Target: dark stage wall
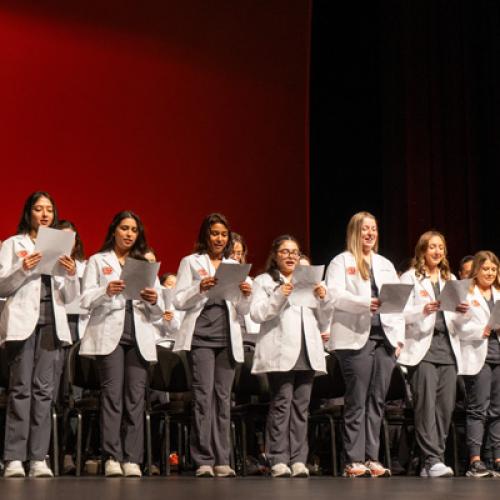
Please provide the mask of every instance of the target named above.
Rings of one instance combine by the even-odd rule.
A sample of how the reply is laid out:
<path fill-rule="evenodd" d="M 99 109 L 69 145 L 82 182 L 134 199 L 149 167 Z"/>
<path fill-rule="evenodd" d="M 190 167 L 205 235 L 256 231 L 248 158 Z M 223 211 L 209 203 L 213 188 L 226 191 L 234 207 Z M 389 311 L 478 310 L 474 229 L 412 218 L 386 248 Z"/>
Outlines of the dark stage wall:
<path fill-rule="evenodd" d="M 128 207 L 142 215 L 153 247 L 164 264 L 163 269 L 176 269 L 180 258 L 191 251 L 202 217 L 211 211 L 225 212 L 234 228 L 248 239 L 251 260 L 261 267 L 274 237 L 283 232 L 295 233 L 307 246 L 309 213 L 308 186 L 308 68 L 310 29 L 310 8 L 308 0 L 248 0 L 208 2 L 204 0 L 174 1 L 63 0 L 41 2 L 5 1 L 0 6 L 0 160 L 2 175 L 3 212 L 0 221 L 0 240 L 14 233 L 24 199 L 31 191 L 42 189 L 54 194 L 62 217 L 75 221 L 90 254 L 98 249 L 113 213 Z"/>
<path fill-rule="evenodd" d="M 327 262 L 344 248 L 345 230 L 349 217 L 359 210 L 369 210 L 379 218 L 381 233 L 381 252 L 397 263 L 412 255 L 418 235 L 434 227 L 447 236 L 451 260 L 454 266 L 463 255 L 487 248 L 500 252 L 499 208 L 500 126 L 500 2 L 490 0 L 378 0 L 362 3 L 313 0 L 311 60 L 311 238 L 313 257 L 318 262 Z"/>

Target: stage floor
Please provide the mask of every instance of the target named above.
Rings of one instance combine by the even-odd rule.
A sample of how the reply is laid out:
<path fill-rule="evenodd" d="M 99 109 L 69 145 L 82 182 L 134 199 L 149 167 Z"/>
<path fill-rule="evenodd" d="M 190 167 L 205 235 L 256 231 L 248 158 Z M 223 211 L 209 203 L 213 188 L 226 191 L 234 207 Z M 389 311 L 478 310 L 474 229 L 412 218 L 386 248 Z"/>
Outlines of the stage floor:
<path fill-rule="evenodd" d="M 302 479 L 241 478 L 231 479 L 196 479 L 192 477 L 171 476 L 167 478 L 119 479 L 108 479 L 92 477 L 75 478 L 69 477 L 62 477 L 54 479 L 0 479 L 0 498 L 15 500 L 63 499 L 68 500 L 137 500 L 142 498 L 146 500 L 225 500 L 246 499 L 271 500 L 336 500 L 340 499 L 385 500 L 396 498 L 407 500 L 486 499 L 499 497 L 500 479 L 470 479 L 464 478 L 442 479 L 427 479 L 399 477 L 387 479 L 349 479 L 325 477 Z"/>

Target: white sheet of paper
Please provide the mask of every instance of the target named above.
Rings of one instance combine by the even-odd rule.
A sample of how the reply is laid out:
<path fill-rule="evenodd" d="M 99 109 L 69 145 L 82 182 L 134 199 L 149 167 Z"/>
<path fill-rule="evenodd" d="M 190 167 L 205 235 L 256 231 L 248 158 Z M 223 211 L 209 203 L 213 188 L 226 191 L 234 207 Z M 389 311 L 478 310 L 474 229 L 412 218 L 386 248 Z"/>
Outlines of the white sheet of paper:
<path fill-rule="evenodd" d="M 175 290 L 172 288 L 163 288 L 162 291 L 163 298 L 164 304 L 164 311 L 172 311 L 173 307 L 172 304 Z"/>
<path fill-rule="evenodd" d="M 42 226 L 39 227 L 35 245 L 35 252 L 41 252 L 42 256 L 41 260 L 36 267 L 35 271 L 41 274 L 56 276 L 64 276 L 66 272 L 62 265 L 57 260 L 64 255 L 70 256 L 74 245 L 75 235 L 74 231 L 65 231 Z"/>
<path fill-rule="evenodd" d="M 463 280 L 448 280 L 441 292 L 439 298 L 441 311 L 450 311 L 454 312 L 459 304 L 465 301 L 471 282 L 470 278 Z"/>
<path fill-rule="evenodd" d="M 498 330 L 500 327 L 500 301 L 496 301 L 498 302 L 495 302 L 494 306 L 491 312 L 490 318 L 488 322 L 488 326 L 492 327 L 492 329 Z"/>
<path fill-rule="evenodd" d="M 217 278 L 217 284 L 208 291 L 209 298 L 217 300 L 225 300 L 234 301 L 239 297 L 240 291 L 239 286 L 241 282 L 245 281 L 251 268 L 252 264 L 240 264 L 226 263 L 222 262 L 219 266 L 215 274 L 215 278 Z"/>
<path fill-rule="evenodd" d="M 146 288 L 150 288 L 154 287 L 155 282 L 160 265 L 161 263 L 144 261 L 127 257 L 121 273 L 120 279 L 125 282 L 125 288 L 122 293 L 127 300 L 141 300 L 140 291 Z"/>
<path fill-rule="evenodd" d="M 314 308 L 316 308 L 318 303 L 313 291 L 315 286 L 322 281 L 325 266 L 323 265 L 310 266 L 298 265 L 294 271 L 292 281 L 294 288 L 288 299 L 291 305 Z"/>
<path fill-rule="evenodd" d="M 408 284 L 400 284 L 397 283 L 393 284 L 383 284 L 380 291 L 379 298 L 381 305 L 377 312 L 383 314 L 401 313 L 406 305 L 414 285 Z"/>

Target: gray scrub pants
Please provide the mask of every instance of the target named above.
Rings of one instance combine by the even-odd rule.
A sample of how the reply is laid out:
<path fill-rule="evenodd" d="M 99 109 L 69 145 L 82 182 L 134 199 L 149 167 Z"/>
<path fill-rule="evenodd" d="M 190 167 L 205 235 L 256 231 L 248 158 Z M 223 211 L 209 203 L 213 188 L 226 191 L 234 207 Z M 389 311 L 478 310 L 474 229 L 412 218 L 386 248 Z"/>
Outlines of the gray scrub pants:
<path fill-rule="evenodd" d="M 387 345 L 386 341 L 375 341 L 369 338 L 365 345 L 360 350 L 336 350 L 335 354 L 339 360 L 346 387 L 344 399 L 344 428 L 343 435 L 345 459 L 347 463 L 360 462 L 367 460 L 378 460 L 379 456 L 381 422 L 384 415 L 385 401 L 396 360 L 393 348 Z"/>
<path fill-rule="evenodd" d="M 101 413 L 100 418 L 102 451 L 106 457 L 111 457 L 120 462 L 142 463 L 144 454 L 144 419 L 146 388 L 148 379 L 148 368 L 135 345 L 127 345 L 119 344 L 111 354 L 103 356 L 97 356 L 97 362 L 101 386 Z"/>
<path fill-rule="evenodd" d="M 308 411 L 314 375 L 314 371 L 293 370 L 286 372 L 271 372 L 267 374 L 272 396 L 266 424 L 266 454 L 271 466 L 280 463 L 288 464 L 301 463 L 306 463 L 308 455 L 307 431 L 308 427 Z"/>
<path fill-rule="evenodd" d="M 59 359 L 62 354 L 59 342 L 53 325 L 37 325 L 33 334 L 27 339 L 23 341 L 8 341 L 6 345 L 10 376 L 8 402 L 6 415 L 4 459 L 8 461 L 15 460 L 44 460 L 48 452 L 51 434 L 51 409 L 54 393 L 55 377 L 58 370 Z"/>
<path fill-rule="evenodd" d="M 430 467 L 439 462 L 444 462 L 444 456 L 447 437 L 455 404 L 456 392 L 457 370 L 455 365 L 444 365 L 423 361 L 410 371 L 410 380 L 414 401 L 414 411 L 416 438 L 417 443 L 420 449 L 425 466 Z"/>
<path fill-rule="evenodd" d="M 493 364 L 485 363 L 479 374 L 472 376 L 464 376 L 467 397 L 466 416 L 467 444 L 470 456 L 480 456 L 486 422 L 489 421 L 488 434 L 493 454 L 494 459 L 500 459 L 500 364 Z"/>
<path fill-rule="evenodd" d="M 206 465 L 230 465 L 230 411 L 231 391 L 235 373 L 235 365 L 229 347 L 218 348 L 200 347 L 192 347 L 188 357 L 192 372 L 193 422 L 190 447 L 192 459 L 197 466 Z"/>

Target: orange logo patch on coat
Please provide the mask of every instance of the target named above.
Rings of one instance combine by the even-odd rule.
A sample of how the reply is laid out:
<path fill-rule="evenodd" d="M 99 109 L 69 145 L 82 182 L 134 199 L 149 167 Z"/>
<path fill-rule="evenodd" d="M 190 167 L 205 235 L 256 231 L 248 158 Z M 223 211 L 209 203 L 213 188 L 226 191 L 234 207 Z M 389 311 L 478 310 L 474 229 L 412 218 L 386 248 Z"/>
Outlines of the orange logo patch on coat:
<path fill-rule="evenodd" d="M 349 267 L 346 269 L 346 273 L 349 275 L 355 275 L 356 273 L 356 268 L 354 267 Z"/>
<path fill-rule="evenodd" d="M 428 297 L 429 295 L 429 293 L 427 291 L 423 290 L 422 289 L 419 293 L 420 296 L 426 298 L 424 297 Z"/>
<path fill-rule="evenodd" d="M 208 276 L 208 272 L 205 269 L 201 268 L 197 270 L 198 274 L 199 274 L 199 276 L 203 278 Z"/>
<path fill-rule="evenodd" d="M 480 305 L 480 304 L 477 300 L 473 299 L 475 300 L 472 300 L 472 305 L 475 307 L 479 307 Z"/>
<path fill-rule="evenodd" d="M 112 267 L 108 266 L 107 267 L 103 267 L 102 271 L 104 275 L 108 275 L 112 274 L 113 270 Z"/>
<path fill-rule="evenodd" d="M 20 250 L 22 251 L 17 252 L 17 256 L 20 258 L 23 258 L 27 256 L 28 255 L 28 251 L 24 250 Z"/>

